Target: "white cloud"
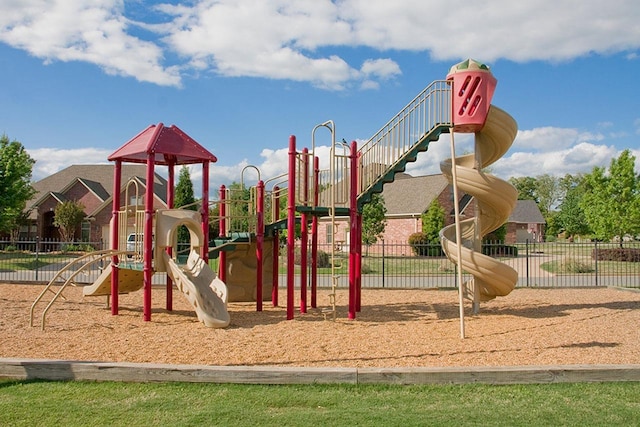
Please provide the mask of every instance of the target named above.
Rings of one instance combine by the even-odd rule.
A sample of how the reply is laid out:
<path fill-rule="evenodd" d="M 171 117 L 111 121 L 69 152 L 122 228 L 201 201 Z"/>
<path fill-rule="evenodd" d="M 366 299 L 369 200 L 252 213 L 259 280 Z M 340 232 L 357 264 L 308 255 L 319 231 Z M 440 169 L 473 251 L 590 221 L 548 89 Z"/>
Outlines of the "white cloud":
<path fill-rule="evenodd" d="M 0 3 L 0 41 L 24 50 L 46 61 L 83 61 L 98 65 L 108 73 L 134 77 L 139 80 L 158 84 L 180 86 L 182 73 L 193 71 L 213 71 L 225 76 L 247 76 L 308 82 L 321 88 L 339 90 L 350 87 L 375 88 L 384 80 L 401 72 L 398 64 L 391 59 L 367 58 L 362 67 L 347 62 L 335 49 L 365 47 L 380 51 L 409 51 L 427 52 L 436 60 L 456 60 L 474 56 L 490 63 L 501 58 L 517 61 L 547 60 L 564 61 L 587 55 L 624 52 L 629 60 L 635 60 L 640 46 L 640 10 L 634 0 L 617 0 L 614 5 L 603 0 L 587 0 L 576 7 L 575 2 L 543 0 L 537 2 L 438 0 L 426 2 L 419 0 L 345 0 L 338 2 L 324 0 L 292 2 L 288 0 L 202 0 L 179 5 L 161 4 L 132 20 L 122 0 L 60 0 L 47 2 L 36 0 L 10 0 Z M 146 40 L 138 34 L 144 29 Z"/>
<path fill-rule="evenodd" d="M 567 129 L 547 127 L 539 129 L 526 130 L 519 132 L 517 137 L 507 154 L 500 159 L 489 168 L 491 173 L 504 179 L 512 177 L 531 176 L 537 176 L 547 174 L 562 176 L 566 174 L 588 173 L 596 166 L 608 166 L 612 158 L 617 157 L 621 151 L 612 146 L 596 143 L 601 139 L 598 133 L 594 135 L 588 132 L 580 132 L 574 129 Z M 440 162 L 450 157 L 450 144 L 449 135 L 442 135 L 439 140 L 430 144 L 428 151 L 419 155 L 416 162 L 407 166 L 407 172 L 415 176 L 440 173 L 439 166 Z M 467 153 L 473 152 L 473 136 L 469 134 L 455 134 L 456 152 L 458 156 Z"/>
<path fill-rule="evenodd" d="M 32 55 L 48 62 L 55 61 L 82 61 L 97 65 L 109 74 L 135 77 L 137 80 L 163 85 L 180 85 L 180 78 L 177 66 L 163 67 L 160 63 L 164 54 L 159 46 L 129 34 L 129 23 L 123 15 L 124 3 L 118 0 L 61 0 L 48 2 L 33 0 L 13 0 L 0 3 L 0 40 L 14 47 L 23 49 Z"/>
<path fill-rule="evenodd" d="M 388 79 L 402 74 L 399 66 L 394 60 L 388 59 L 369 59 L 364 62 L 361 68 L 361 72 L 367 77 L 372 76 L 377 76 L 383 79 Z"/>
<path fill-rule="evenodd" d="M 49 148 L 30 149 L 25 148 L 30 156 L 36 161 L 32 173 L 32 181 L 38 181 L 67 167 L 76 164 L 108 164 L 107 158 L 113 151 L 95 148 L 63 149 Z"/>
<path fill-rule="evenodd" d="M 496 162 L 492 167 L 494 173 L 502 178 L 529 176 L 538 176 L 544 174 L 548 174 L 560 176 L 567 174 L 588 173 L 596 166 L 606 166 L 613 157 L 617 156 L 619 152 L 615 147 L 582 142 L 571 147 L 557 150 L 550 150 L 542 152 L 530 152 L 516 151 L 508 154 Z"/>
<path fill-rule="evenodd" d="M 568 128 L 545 127 L 528 130 L 519 131 L 512 147 L 517 149 L 521 149 L 531 151 L 545 151 L 553 149 L 564 148 L 570 147 L 580 142 L 594 142 L 603 140 L 604 136 L 600 133 L 582 132 L 576 129 Z"/>

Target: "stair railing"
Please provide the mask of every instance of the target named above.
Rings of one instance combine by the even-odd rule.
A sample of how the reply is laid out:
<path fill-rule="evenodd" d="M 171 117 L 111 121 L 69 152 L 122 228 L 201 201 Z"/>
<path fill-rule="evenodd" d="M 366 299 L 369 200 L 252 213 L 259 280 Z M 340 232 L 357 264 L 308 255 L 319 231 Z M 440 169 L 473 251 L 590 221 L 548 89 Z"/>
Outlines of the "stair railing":
<path fill-rule="evenodd" d="M 451 88 L 449 82 L 444 80 L 436 80 L 428 86 L 394 117 L 366 142 L 359 149 L 360 165 L 359 188 L 358 195 L 368 192 L 379 180 L 399 163 L 404 161 L 405 157 L 415 145 L 421 142 L 438 126 L 451 125 Z"/>

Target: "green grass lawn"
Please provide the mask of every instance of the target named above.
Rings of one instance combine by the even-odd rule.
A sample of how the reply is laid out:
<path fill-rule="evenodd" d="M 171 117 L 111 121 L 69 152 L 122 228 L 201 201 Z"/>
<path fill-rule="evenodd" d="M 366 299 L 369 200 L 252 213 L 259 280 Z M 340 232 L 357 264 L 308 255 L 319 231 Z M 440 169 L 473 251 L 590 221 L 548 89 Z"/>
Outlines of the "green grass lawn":
<path fill-rule="evenodd" d="M 31 253 L 11 252 L 0 252 L 0 269 L 9 271 L 28 270 L 34 270 L 55 263 L 68 260 L 77 257 L 77 255 L 46 254 L 39 254 L 37 258 Z"/>
<path fill-rule="evenodd" d="M 596 266 L 596 262 L 589 257 L 566 257 L 561 259 L 546 262 L 541 264 L 540 268 L 548 272 L 556 274 L 579 274 L 583 273 L 590 274 L 595 272 Z M 640 274 L 640 263 L 634 262 L 606 261 L 598 261 L 597 266 L 599 274 L 620 275 L 631 275 Z"/>
<path fill-rule="evenodd" d="M 0 425 L 15 426 L 79 426 L 102 425 L 142 426 L 155 425 L 188 426 L 198 425 L 215 426 L 281 426 L 308 425 L 409 426 L 506 425 L 510 426 L 587 425 L 639 425 L 640 418 L 640 383 L 635 382 L 492 386 L 475 384 L 465 385 L 397 386 L 349 385 L 286 385 L 282 386 L 198 384 L 194 383 L 104 383 L 82 382 L 10 381 L 0 381 Z"/>
<path fill-rule="evenodd" d="M 401 257 L 389 257 L 383 258 L 379 256 L 363 256 L 362 261 L 363 274 L 378 274 L 393 275 L 402 275 L 451 274 L 455 274 L 455 265 L 450 261 L 443 257 L 417 257 L 413 256 Z M 336 259 L 336 274 L 345 275 L 348 273 L 348 259 L 345 255 L 341 254 Z M 317 274 L 324 275 L 328 275 L 332 273 L 331 267 L 320 267 Z M 281 262 L 279 271 L 282 275 L 286 273 L 286 262 Z M 297 274 L 300 270 L 300 267 L 297 263 L 294 269 Z"/>

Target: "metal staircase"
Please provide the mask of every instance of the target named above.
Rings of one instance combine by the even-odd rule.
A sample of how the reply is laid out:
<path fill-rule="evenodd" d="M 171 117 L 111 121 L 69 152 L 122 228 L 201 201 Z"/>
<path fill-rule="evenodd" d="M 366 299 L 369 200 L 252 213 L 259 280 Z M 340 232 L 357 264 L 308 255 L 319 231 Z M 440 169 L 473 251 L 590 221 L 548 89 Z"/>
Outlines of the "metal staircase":
<path fill-rule="evenodd" d="M 359 186 L 357 194 L 358 209 L 370 201 L 373 194 L 381 192 L 384 183 L 393 181 L 395 173 L 404 171 L 407 163 L 415 161 L 419 153 L 427 150 L 430 142 L 438 139 L 441 133 L 448 133 L 452 125 L 451 118 L 451 88 L 449 82 L 444 80 L 439 80 L 433 82 L 412 100 L 404 108 L 365 143 L 359 149 L 359 175 L 358 180 Z"/>

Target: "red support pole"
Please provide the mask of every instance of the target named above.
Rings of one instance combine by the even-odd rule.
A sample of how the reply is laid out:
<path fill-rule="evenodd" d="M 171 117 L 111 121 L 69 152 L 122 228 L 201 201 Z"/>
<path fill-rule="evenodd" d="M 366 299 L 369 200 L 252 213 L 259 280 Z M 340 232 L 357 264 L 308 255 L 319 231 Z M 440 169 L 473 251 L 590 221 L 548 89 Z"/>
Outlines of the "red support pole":
<path fill-rule="evenodd" d="M 311 232 L 312 243 L 311 244 L 312 251 L 311 260 L 311 308 L 317 308 L 317 270 L 318 266 L 317 262 L 318 254 L 318 218 L 315 214 L 312 219 Z M 319 193 L 318 186 L 319 188 L 319 159 L 316 155 L 314 158 L 314 185 L 313 206 L 317 207 L 318 203 Z"/>
<path fill-rule="evenodd" d="M 357 245 L 357 155 L 357 143 L 353 140 L 351 144 L 350 159 L 350 224 L 349 247 L 349 300 L 348 319 L 356 319 L 356 293 Z"/>
<path fill-rule="evenodd" d="M 289 141 L 288 199 L 287 216 L 287 307 L 287 320 L 294 319 L 294 264 L 295 256 L 294 252 L 295 238 L 295 190 L 296 180 L 295 176 L 296 156 L 296 139 L 294 135 L 290 135 Z"/>
<path fill-rule="evenodd" d="M 272 264 L 273 268 L 272 277 L 272 306 L 277 308 L 278 304 L 279 268 L 279 230 L 274 230 L 273 247 L 273 255 Z M 273 193 L 275 195 L 272 206 L 272 210 L 274 213 L 273 218 L 277 221 L 280 217 L 280 205 L 279 192 L 280 190 L 278 186 L 274 186 Z"/>
<path fill-rule="evenodd" d="M 167 198 L 167 205 L 168 209 L 174 209 L 175 177 L 175 161 L 170 161 L 168 165 L 168 169 Z M 166 274 L 166 309 L 172 312 L 173 282 L 170 276 Z M 167 254 L 172 255 L 173 249 L 172 247 L 167 247 L 166 250 Z"/>
<path fill-rule="evenodd" d="M 201 250 L 201 256 L 205 263 L 208 264 L 209 258 L 209 169 L 210 163 L 207 161 L 203 163 L 202 192 L 202 200 L 201 215 L 203 238 L 204 241 Z"/>
<path fill-rule="evenodd" d="M 300 313 L 307 313 L 307 269 L 308 265 L 307 261 L 308 257 L 308 214 L 304 211 L 301 215 L 301 255 L 300 278 Z M 308 160 L 308 149 L 304 148 L 302 152 L 302 174 L 303 198 L 302 202 L 304 206 L 308 206 L 309 163 Z"/>
<path fill-rule="evenodd" d="M 356 285 L 355 308 L 356 312 L 361 312 L 361 294 L 362 272 L 362 213 L 358 211 L 357 216 L 357 243 L 356 270 L 355 274 L 356 278 Z"/>
<path fill-rule="evenodd" d="M 356 280 L 356 311 L 361 312 L 361 296 L 362 274 L 362 211 L 357 212 L 357 245 L 358 253 L 357 257 Z M 352 165 L 356 170 L 356 197 L 357 199 L 358 189 L 360 184 L 358 180 L 359 175 L 358 170 L 360 163 L 360 153 L 356 151 L 356 162 Z"/>
<path fill-rule="evenodd" d="M 263 255 L 264 247 L 263 249 L 264 241 L 264 204 L 265 190 L 264 183 L 261 179 L 257 184 L 257 221 L 256 244 L 256 256 L 257 260 L 256 281 L 256 311 L 262 311 L 263 307 Z"/>
<path fill-rule="evenodd" d="M 147 158 L 145 201 L 144 235 L 143 238 L 143 281 L 144 292 L 143 305 L 143 313 L 144 321 L 151 321 L 152 286 L 152 278 L 153 272 L 152 268 L 153 232 L 153 225 L 154 177 L 155 153 L 150 153 Z"/>
<path fill-rule="evenodd" d="M 219 192 L 219 233 L 220 237 L 224 237 L 226 232 L 226 203 L 225 199 L 226 195 L 226 187 L 221 184 Z M 219 256 L 218 275 L 221 280 L 226 283 L 226 254 L 224 251 L 220 251 Z"/>
<path fill-rule="evenodd" d="M 119 214 L 121 199 L 121 179 L 122 165 L 121 160 L 116 160 L 114 168 L 112 206 L 111 239 L 111 250 L 117 250 L 119 245 Z M 117 315 L 119 302 L 118 298 L 119 292 L 118 288 L 119 270 L 117 266 L 119 261 L 118 256 L 113 256 L 112 258 L 111 273 L 111 311 L 112 315 Z"/>

